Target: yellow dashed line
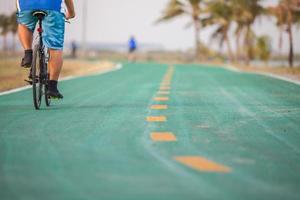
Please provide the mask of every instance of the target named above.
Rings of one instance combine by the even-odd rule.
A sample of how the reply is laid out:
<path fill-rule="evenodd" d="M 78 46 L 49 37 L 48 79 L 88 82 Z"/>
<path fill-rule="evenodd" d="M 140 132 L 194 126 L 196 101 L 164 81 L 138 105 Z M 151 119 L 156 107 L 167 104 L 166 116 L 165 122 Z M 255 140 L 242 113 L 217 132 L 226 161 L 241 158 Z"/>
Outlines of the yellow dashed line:
<path fill-rule="evenodd" d="M 145 119 L 149 122 L 166 122 L 167 120 L 168 119 L 164 116 L 150 116 Z"/>
<path fill-rule="evenodd" d="M 158 97 L 154 98 L 154 101 L 168 101 L 170 99 L 167 97 Z"/>
<path fill-rule="evenodd" d="M 151 138 L 153 141 L 162 142 L 172 142 L 177 141 L 177 139 L 175 135 L 173 133 L 169 132 L 154 132 L 152 133 L 151 134 Z"/>
<path fill-rule="evenodd" d="M 152 105 L 151 108 L 153 110 L 163 110 L 168 109 L 168 105 Z"/>
<path fill-rule="evenodd" d="M 228 173 L 232 171 L 231 168 L 228 167 L 217 163 L 209 160 L 205 158 L 198 156 L 185 156 L 181 157 L 175 157 L 174 159 L 182 164 L 186 165 L 187 166 L 196 170 L 207 172 L 215 172 L 224 173 Z"/>

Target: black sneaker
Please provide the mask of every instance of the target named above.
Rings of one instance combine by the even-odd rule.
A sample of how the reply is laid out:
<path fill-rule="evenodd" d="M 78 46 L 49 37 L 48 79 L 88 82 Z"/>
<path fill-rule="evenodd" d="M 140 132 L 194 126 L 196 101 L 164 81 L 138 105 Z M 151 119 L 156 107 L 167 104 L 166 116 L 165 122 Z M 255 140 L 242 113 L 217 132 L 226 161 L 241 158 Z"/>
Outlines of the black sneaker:
<path fill-rule="evenodd" d="M 63 99 L 63 96 L 58 90 L 54 91 L 48 89 L 47 94 L 50 98 L 55 99 Z"/>
<path fill-rule="evenodd" d="M 32 51 L 28 51 L 28 53 L 27 51 L 22 59 L 21 63 L 21 67 L 28 68 L 30 68 L 32 64 L 33 55 Z"/>

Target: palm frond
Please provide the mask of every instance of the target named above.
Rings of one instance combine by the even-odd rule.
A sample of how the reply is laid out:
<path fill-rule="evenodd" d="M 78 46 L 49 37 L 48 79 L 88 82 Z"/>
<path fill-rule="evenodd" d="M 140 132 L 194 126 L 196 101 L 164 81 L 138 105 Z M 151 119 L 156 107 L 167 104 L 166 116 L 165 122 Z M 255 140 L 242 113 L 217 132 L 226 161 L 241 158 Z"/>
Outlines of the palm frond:
<path fill-rule="evenodd" d="M 179 16 L 183 14 L 184 14 L 183 5 L 180 1 L 176 0 L 171 0 L 167 5 L 165 9 L 162 14 L 162 16 L 154 23 L 159 23 L 161 22 L 170 20 Z"/>

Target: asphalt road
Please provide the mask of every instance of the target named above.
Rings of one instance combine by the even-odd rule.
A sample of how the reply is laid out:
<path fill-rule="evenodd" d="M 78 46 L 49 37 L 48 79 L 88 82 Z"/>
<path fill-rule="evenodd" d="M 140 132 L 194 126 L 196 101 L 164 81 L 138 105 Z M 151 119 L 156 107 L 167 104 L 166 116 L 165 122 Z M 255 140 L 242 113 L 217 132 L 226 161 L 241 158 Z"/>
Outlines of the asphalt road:
<path fill-rule="evenodd" d="M 148 200 L 184 200 L 215 199 L 219 200 L 300 199 L 300 86 L 260 75 L 233 72 L 222 68 L 192 65 L 179 65 L 171 66 L 149 63 L 147 64 L 125 64 L 121 70 L 101 75 L 84 77 L 62 82 L 60 88 L 66 98 L 62 101 L 55 101 L 51 107 L 36 112 L 33 107 L 30 89 L 0 97 L 0 200 L 32 200 L 92 200 L 97 199 Z"/>

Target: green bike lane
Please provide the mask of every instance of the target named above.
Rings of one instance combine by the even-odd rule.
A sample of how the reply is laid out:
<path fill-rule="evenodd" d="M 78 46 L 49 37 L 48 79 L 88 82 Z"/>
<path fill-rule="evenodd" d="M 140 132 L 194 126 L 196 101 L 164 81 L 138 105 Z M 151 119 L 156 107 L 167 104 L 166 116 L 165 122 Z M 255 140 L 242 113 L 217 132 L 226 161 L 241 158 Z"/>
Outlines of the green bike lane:
<path fill-rule="evenodd" d="M 149 64 L 124 65 L 122 70 L 98 76 L 85 77 L 63 82 L 60 86 L 66 97 L 62 102 L 55 103 L 51 108 L 38 111 L 33 110 L 30 90 L 20 92 L 0 97 L 0 199 L 223 199 L 299 199 L 300 137 L 300 86 L 267 77 L 256 75 L 231 72 L 221 68 L 206 67 L 193 65 L 175 65 L 169 95 L 157 95 L 160 85 L 169 68 L 167 65 Z M 231 169 L 228 173 L 196 170 L 176 161 L 177 156 L 200 156 Z M 151 132 L 164 131 L 172 132 L 178 139 L 174 142 L 157 142 L 150 139 Z M 166 116 L 167 122 L 147 122 L 147 116 Z M 151 110 L 150 106 L 155 104 L 168 104 L 168 110 Z M 168 96 L 169 100 L 165 102 L 156 102 L 152 99 L 158 96 Z"/>

